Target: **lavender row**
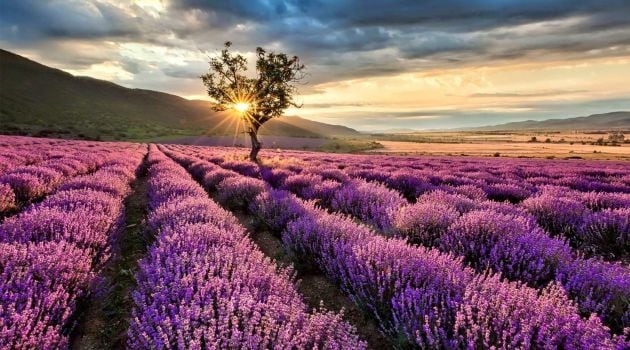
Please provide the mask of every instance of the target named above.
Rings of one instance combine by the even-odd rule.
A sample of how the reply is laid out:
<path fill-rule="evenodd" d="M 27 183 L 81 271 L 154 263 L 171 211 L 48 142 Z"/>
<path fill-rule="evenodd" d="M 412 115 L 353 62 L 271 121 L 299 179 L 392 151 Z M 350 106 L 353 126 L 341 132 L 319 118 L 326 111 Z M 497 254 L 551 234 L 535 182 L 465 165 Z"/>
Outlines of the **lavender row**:
<path fill-rule="evenodd" d="M 128 331 L 128 348 L 248 348 L 252 349 L 275 348 L 361 349 L 366 347 L 356 336 L 353 329 L 341 319 L 340 315 L 323 310 L 308 314 L 304 303 L 294 287 L 294 273 L 289 269 L 279 268 L 261 253 L 247 237 L 244 228 L 239 225 L 234 217 L 211 201 L 203 189 L 178 165 L 152 146 L 149 157 L 149 185 L 150 209 L 148 226 L 158 234 L 157 240 L 141 263 L 137 276 L 138 286 L 133 295 L 134 303 L 132 322 Z"/>
<path fill-rule="evenodd" d="M 432 184 L 463 185 L 467 184 L 476 185 L 487 190 L 489 196 L 502 196 L 501 192 L 487 187 L 491 185 L 514 186 L 525 191 L 534 190 L 536 185 L 552 185 L 564 186 L 581 191 L 598 191 L 630 193 L 630 175 L 625 162 L 615 162 L 542 160 L 498 159 L 459 157 L 391 157 L 342 155 L 334 156 L 301 152 L 283 152 L 284 157 L 293 156 L 310 164 L 326 165 L 337 168 L 342 167 L 348 172 L 365 170 L 364 175 L 372 180 L 382 181 L 405 175 L 411 175 L 415 178 L 425 179 Z M 505 195 L 510 196 L 507 186 Z M 513 200 L 519 200 L 518 195 Z"/>
<path fill-rule="evenodd" d="M 526 211 L 548 232 L 555 236 L 568 239 L 572 246 L 590 255 L 601 256 L 609 260 L 630 259 L 630 216 L 628 212 L 630 205 L 630 193 L 592 192 L 581 192 L 562 187 L 545 185 L 538 188 L 537 193 L 524 200 L 519 206 Z M 514 198 L 518 197 L 523 200 L 526 196 L 515 195 L 521 190 L 514 185 L 506 184 L 496 184 L 491 186 L 491 191 L 505 191 L 503 195 L 492 195 L 478 186 L 469 184 L 463 185 L 435 185 L 408 174 L 398 173 L 382 181 L 384 184 L 405 194 L 413 193 L 422 196 L 436 191 L 440 191 L 456 195 L 462 195 L 478 203 L 478 209 L 493 207 L 511 208 L 509 205 L 501 205 L 487 202 L 488 198 L 495 200 L 509 200 L 517 202 Z M 335 169 L 323 169 L 310 164 L 303 172 L 318 174 L 325 178 L 333 174 L 336 180 L 340 177 Z M 382 228 L 390 224 L 386 216 L 375 223 Z M 508 210 L 521 213 L 518 208 Z M 413 197 L 414 203 L 418 199 Z"/>
<path fill-rule="evenodd" d="M 367 159 L 355 156 L 324 156 L 295 151 L 296 158 L 266 159 L 266 163 L 282 168 L 302 174 L 314 173 L 328 179 L 343 183 L 352 178 L 357 178 L 382 183 L 406 196 L 414 202 L 419 195 L 438 190 L 454 194 L 461 194 L 479 202 L 486 202 L 489 198 L 497 201 L 509 199 L 515 202 L 528 198 L 520 205 L 535 217 L 539 225 L 555 236 L 566 237 L 573 247 L 591 255 L 598 255 L 610 260 L 630 260 L 630 233 L 627 209 L 630 205 L 630 193 L 614 192 L 581 192 L 565 186 L 551 185 L 545 179 L 563 179 L 553 170 L 554 178 L 544 178 L 540 173 L 548 173 L 549 169 L 531 169 L 531 164 L 537 161 L 501 160 L 502 167 L 495 166 L 484 169 L 490 162 L 480 159 L 460 161 L 455 158 L 437 158 L 437 166 L 420 158 L 406 168 L 383 171 L 394 164 L 406 164 L 400 161 L 384 162 L 389 158 L 373 157 Z M 577 167 L 573 163 L 559 162 L 559 168 L 564 176 L 569 171 L 578 171 L 586 176 L 608 177 L 616 184 L 630 184 L 630 171 L 621 164 L 588 162 Z M 494 175 L 509 173 L 507 169 L 520 176 L 519 180 L 501 179 Z M 452 167 L 453 174 L 439 174 L 439 163 L 445 163 Z M 526 190 L 518 188 L 530 178 L 536 185 Z M 327 182 L 320 190 L 332 191 L 335 183 Z M 491 172 L 493 177 L 490 186 L 482 179 Z M 384 165 L 374 170 L 375 159 L 380 159 Z M 236 162 L 226 161 L 224 166 L 243 166 Z M 383 218 L 372 218 L 379 227 Z M 457 167 L 458 161 L 465 164 L 458 172 Z M 465 181 L 471 175 L 477 182 Z M 257 172 L 256 168 L 240 170 Z M 366 163 L 357 163 L 358 159 Z M 438 168 L 436 173 L 432 168 Z"/>
<path fill-rule="evenodd" d="M 513 280 L 523 281 L 534 287 L 543 286 L 554 280 L 562 284 L 573 299 L 577 301 L 583 313 L 596 313 L 619 334 L 630 325 L 630 270 L 623 264 L 602 262 L 596 259 L 585 259 L 571 250 L 565 241 L 552 238 L 537 226 L 535 218 L 530 212 L 506 203 L 499 203 L 485 200 L 475 191 L 466 188 L 459 193 L 436 190 L 422 194 L 414 205 L 407 205 L 401 196 L 379 184 L 345 179 L 340 174 L 329 169 L 317 169 L 309 166 L 297 176 L 285 171 L 268 170 L 261 175 L 306 199 L 318 199 L 319 203 L 334 210 L 353 215 L 387 233 L 402 235 L 413 242 L 463 256 L 468 264 L 480 271 L 490 268 Z M 628 208 L 603 210 L 585 218 L 584 233 L 602 241 L 606 241 L 620 251 L 629 252 L 630 212 Z M 555 206 L 556 212 L 551 212 L 551 204 L 547 215 L 551 220 L 560 221 L 567 215 L 562 206 Z M 236 162 L 227 162 L 223 164 L 252 176 L 251 171 L 239 170 Z M 562 198 L 558 192 L 553 198 Z"/>
<path fill-rule="evenodd" d="M 624 264 L 603 262 L 597 259 L 586 259 L 571 249 L 565 241 L 551 237 L 537 226 L 532 218 L 515 208 L 499 204 L 478 209 L 457 207 L 456 199 L 444 193 L 433 193 L 421 198 L 417 203 L 403 208 L 396 214 L 395 223 L 396 233 L 416 243 L 437 248 L 463 257 L 466 263 L 479 271 L 489 268 L 510 279 L 523 281 L 534 287 L 540 287 L 555 281 L 563 286 L 571 298 L 576 301 L 584 314 L 595 313 L 618 334 L 630 325 L 630 309 L 627 301 L 630 297 L 630 270 Z"/>
<path fill-rule="evenodd" d="M 65 142 L 60 145 L 52 146 L 49 151 L 32 148 L 31 153 L 40 153 L 40 158 L 28 165 L 12 167 L 5 173 L 0 176 L 0 214 L 5 213 L 30 202 L 39 199 L 52 192 L 62 183 L 75 176 L 92 172 L 114 152 L 129 145 L 123 144 L 109 147 L 95 144 L 79 145 L 75 142 Z"/>
<path fill-rule="evenodd" d="M 79 152 L 90 153 L 95 149 L 121 150 L 129 145 L 124 143 L 100 143 L 85 141 L 76 141 L 52 139 L 23 137 L 17 136 L 8 136 L 0 135 L 0 148 L 2 148 L 2 154 L 0 154 L 0 175 L 18 166 L 27 165 L 32 165 L 50 158 L 57 158 L 65 156 L 68 152 L 73 153 Z"/>
<path fill-rule="evenodd" d="M 0 227 L 0 349 L 48 349 L 67 348 L 74 322 L 77 302 L 88 294 L 102 266 L 108 259 L 111 245 L 120 229 L 123 218 L 123 199 L 128 193 L 143 154 L 139 147 L 134 147 L 127 151 L 119 153 L 103 164 L 99 170 L 90 175 L 81 176 L 67 182 L 54 194 L 16 216 L 8 218 Z"/>
<path fill-rule="evenodd" d="M 0 175 L 9 170 L 17 166 L 25 165 L 29 165 L 43 160 L 53 153 L 56 148 L 54 145 L 59 141 L 46 140 L 15 136 L 8 136 L 0 135 L 0 147 L 2 150 L 2 154 L 0 154 Z"/>
<path fill-rule="evenodd" d="M 312 169 L 332 174 L 338 179 L 338 174 L 343 173 L 346 178 L 358 178 L 381 183 L 398 191 L 408 199 L 412 201 L 424 193 L 436 190 L 467 195 L 476 200 L 508 201 L 515 203 L 523 201 L 522 206 L 534 215 L 540 225 L 554 235 L 568 238 L 572 246 L 593 255 L 599 255 L 611 259 L 630 259 L 630 241 L 627 216 L 623 209 L 630 207 L 630 194 L 627 189 L 630 178 L 630 172 L 624 167 L 613 167 L 614 171 L 601 170 L 601 165 L 597 164 L 598 170 L 568 167 L 568 163 L 560 163 L 568 168 L 562 168 L 563 177 L 542 176 L 545 172 L 535 172 L 531 169 L 525 170 L 524 164 L 510 164 L 511 160 L 504 160 L 504 168 L 494 173 L 488 180 L 488 172 L 494 169 L 485 169 L 477 164 L 464 166 L 460 172 L 455 165 L 447 174 L 440 174 L 440 168 L 434 164 L 424 163 L 429 172 L 424 169 L 412 168 L 401 168 L 375 167 L 368 164 L 347 160 L 347 165 L 331 164 L 326 163 L 309 154 L 301 159 L 316 158 L 316 160 L 304 161 L 298 169 L 307 173 Z M 606 184 L 615 186 L 571 186 L 565 176 L 572 171 L 576 172 L 572 178 L 589 178 L 594 181 L 610 178 Z M 604 217 L 614 217 L 612 226 L 604 221 Z M 497 178 L 503 174 L 506 178 Z"/>
<path fill-rule="evenodd" d="M 416 204 L 408 206 L 402 197 L 378 184 L 358 181 L 348 181 L 342 185 L 327 186 L 331 191 L 317 190 L 329 181 L 312 174 L 318 172 L 311 169 L 311 174 L 287 176 L 282 182 L 282 187 L 309 199 L 317 198 L 323 204 L 334 210 L 353 215 L 387 233 L 401 235 L 415 242 L 464 257 L 466 263 L 481 271 L 490 268 L 513 280 L 523 281 L 535 287 L 543 286 L 554 280 L 559 282 L 579 305 L 583 313 L 596 313 L 619 334 L 630 325 L 630 271 L 624 264 L 602 262 L 595 259 L 584 259 L 570 249 L 566 242 L 550 237 L 536 225 L 535 220 L 523 210 L 509 204 L 474 200 L 462 194 L 434 191 L 421 195 Z M 593 232 L 604 231 L 613 236 L 629 235 L 630 213 L 627 208 L 599 212 L 596 220 L 590 220 L 589 229 Z M 474 192 L 469 196 L 475 198 Z"/>
<path fill-rule="evenodd" d="M 413 172 L 399 170 L 384 176 L 378 176 L 383 172 L 370 170 L 351 171 L 345 170 L 352 176 L 382 183 L 406 196 L 413 201 L 422 194 L 440 189 L 446 192 L 464 194 L 476 200 L 508 201 L 512 203 L 518 203 L 536 218 L 538 223 L 554 236 L 566 237 L 574 247 L 593 253 L 618 258 L 627 257 L 630 252 L 630 239 L 626 227 L 619 227 L 618 231 L 594 230 L 591 221 L 602 222 L 600 211 L 606 211 L 608 216 L 619 215 L 620 211 L 630 206 L 630 193 L 598 191 L 593 190 L 584 192 L 562 185 L 555 185 L 538 177 L 534 185 L 527 185 L 527 179 L 488 184 L 462 181 L 446 181 L 437 176 L 427 177 L 416 176 Z M 322 169 L 316 164 L 309 164 L 307 168 Z"/>
<path fill-rule="evenodd" d="M 0 199 L 4 205 L 0 208 L 0 212 L 7 211 L 17 207 L 19 203 L 27 203 L 42 197 L 51 192 L 59 185 L 68 179 L 78 175 L 87 173 L 95 170 L 98 164 L 99 157 L 95 155 L 80 155 L 54 159 L 42 162 L 37 165 L 20 166 L 0 176 Z"/>
<path fill-rule="evenodd" d="M 630 172 L 626 162 L 571 161 L 504 158 L 496 159 L 469 157 L 428 157 L 424 156 L 404 157 L 398 156 L 392 157 L 372 155 L 368 156 L 352 155 L 334 155 L 318 153 L 288 151 L 284 150 L 280 153 L 272 151 L 263 151 L 264 162 L 282 165 L 290 164 L 300 169 L 310 166 L 331 169 L 341 169 L 352 177 L 361 177 L 370 181 L 377 181 L 399 189 L 412 200 L 425 191 L 428 186 L 456 186 L 469 185 L 479 187 L 489 198 L 501 201 L 508 199 L 517 202 L 537 193 L 540 186 L 554 185 L 582 192 L 630 193 Z M 215 149 L 234 154 L 234 149 Z M 235 159 L 229 155 L 224 160 Z"/>
<path fill-rule="evenodd" d="M 543 287 L 554 281 L 560 283 L 578 304 L 583 314 L 595 313 L 618 334 L 630 325 L 630 270 L 622 264 L 600 262 L 595 259 L 584 259 L 574 253 L 564 241 L 552 238 L 539 228 L 530 215 L 509 204 L 489 201 L 475 201 L 461 194 L 454 194 L 442 191 L 432 191 L 420 196 L 416 204 L 410 205 L 397 193 L 379 184 L 347 179 L 342 183 L 335 180 L 345 180 L 334 172 L 323 170 L 320 176 L 317 170 L 311 168 L 293 176 L 291 171 L 277 171 L 264 169 L 260 175 L 264 179 L 305 199 L 317 199 L 319 204 L 336 211 L 354 216 L 387 234 L 403 236 L 413 242 L 464 257 L 464 262 L 481 272 L 489 268 L 512 280 L 522 281 L 534 287 Z M 258 172 L 250 163 L 224 162 L 220 164 L 248 176 L 258 176 Z M 619 219 L 626 228 L 628 210 L 624 209 L 627 217 Z"/>
<path fill-rule="evenodd" d="M 28 165 L 42 160 L 47 156 L 40 153 L 34 153 L 29 149 L 24 149 L 20 147 L 2 147 L 3 152 L 0 155 L 0 175 L 13 168 L 17 166 Z"/>
<path fill-rule="evenodd" d="M 346 217 L 327 213 L 303 202 L 285 191 L 269 190 L 263 182 L 220 169 L 215 165 L 172 151 L 171 155 L 199 177 L 206 187 L 216 189 L 220 198 L 235 206 L 251 203 L 247 208 L 270 228 L 281 233 L 284 245 L 296 258 L 316 265 L 344 290 L 357 304 L 373 314 L 383 331 L 406 346 L 441 348 L 474 347 L 589 347 L 611 348 L 623 346 L 621 339 L 611 340 L 607 330 L 595 316 L 583 321 L 579 316 L 576 307 L 564 294 L 563 289 L 554 284 L 540 292 L 518 283 L 501 282 L 498 276 L 476 275 L 469 269 L 463 267 L 460 260 L 434 250 L 409 246 L 404 240 L 384 238 Z M 235 194 L 242 197 L 234 203 Z"/>

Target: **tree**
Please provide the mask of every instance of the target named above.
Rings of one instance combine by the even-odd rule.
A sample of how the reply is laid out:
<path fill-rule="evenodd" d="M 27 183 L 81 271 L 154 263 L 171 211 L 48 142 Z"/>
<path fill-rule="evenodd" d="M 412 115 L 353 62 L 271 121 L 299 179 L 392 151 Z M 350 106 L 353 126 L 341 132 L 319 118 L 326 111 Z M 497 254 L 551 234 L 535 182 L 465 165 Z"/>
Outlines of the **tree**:
<path fill-rule="evenodd" d="M 201 77 L 209 96 L 217 102 L 212 108 L 217 111 L 231 110 L 237 113 L 245 125 L 245 128 L 251 139 L 251 151 L 249 157 L 251 161 L 257 162 L 257 156 L 262 146 L 257 137 L 258 130 L 264 123 L 273 118 L 280 117 L 289 106 L 302 107 L 293 100 L 297 92 L 296 84 L 304 77 L 304 67 L 297 56 L 290 57 L 283 53 L 268 52 L 258 46 L 256 50 L 256 77 L 246 77 L 247 65 L 247 59 L 241 55 L 230 52 L 231 42 L 226 42 L 225 47 L 218 56 L 210 59 L 209 64 L 209 72 Z"/>
<path fill-rule="evenodd" d="M 625 138 L 625 135 L 620 131 L 613 131 L 608 137 L 608 138 L 611 142 L 615 144 L 618 143 L 623 143 Z"/>

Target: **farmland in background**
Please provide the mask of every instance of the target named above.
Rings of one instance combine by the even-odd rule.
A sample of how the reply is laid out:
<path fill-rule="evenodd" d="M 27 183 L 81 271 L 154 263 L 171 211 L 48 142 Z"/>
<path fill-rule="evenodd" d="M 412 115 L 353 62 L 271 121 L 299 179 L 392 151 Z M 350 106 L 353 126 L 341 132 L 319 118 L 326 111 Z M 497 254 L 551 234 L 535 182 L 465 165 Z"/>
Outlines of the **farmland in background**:
<path fill-rule="evenodd" d="M 372 152 L 395 154 L 455 155 L 478 156 L 497 156 L 539 158 L 572 158 L 612 160 L 619 159 L 630 160 L 630 144 L 627 140 L 613 144 L 609 139 L 611 132 L 605 131 L 578 131 L 574 132 L 560 131 L 555 132 L 519 131 L 485 131 L 433 132 L 425 132 L 390 134 L 377 134 L 371 135 L 374 141 L 384 146 Z"/>

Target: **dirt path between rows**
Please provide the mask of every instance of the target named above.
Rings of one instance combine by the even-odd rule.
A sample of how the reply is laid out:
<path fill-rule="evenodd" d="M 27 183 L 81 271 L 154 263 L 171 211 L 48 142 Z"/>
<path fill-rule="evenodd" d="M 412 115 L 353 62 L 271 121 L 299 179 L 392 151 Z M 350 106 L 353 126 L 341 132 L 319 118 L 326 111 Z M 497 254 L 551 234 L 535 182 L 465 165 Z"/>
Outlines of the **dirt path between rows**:
<path fill-rule="evenodd" d="M 146 163 L 143 162 L 140 172 L 132 187 L 132 194 L 125 199 L 125 226 L 114 249 L 113 256 L 102 271 L 103 280 L 91 297 L 78 312 L 83 315 L 79 320 L 71 341 L 72 349 L 121 349 L 125 347 L 126 335 L 133 302 L 130 294 L 135 284 L 135 273 L 138 268 L 138 261 L 146 252 L 151 243 L 147 237 L 144 224 L 148 201 Z"/>
<path fill-rule="evenodd" d="M 319 308 L 322 302 L 325 309 L 337 312 L 344 310 L 344 319 L 357 328 L 357 332 L 360 338 L 367 341 L 369 349 L 388 349 L 393 347 L 392 343 L 379 331 L 375 323 L 366 315 L 345 295 L 321 273 L 296 269 L 298 280 L 297 291 L 302 295 L 306 304 L 311 308 Z M 278 265 L 283 266 L 293 265 L 293 261 L 285 252 L 280 238 L 265 230 L 255 229 L 252 218 L 244 213 L 231 211 L 247 230 L 250 238 L 261 250 L 267 256 L 275 260 Z"/>

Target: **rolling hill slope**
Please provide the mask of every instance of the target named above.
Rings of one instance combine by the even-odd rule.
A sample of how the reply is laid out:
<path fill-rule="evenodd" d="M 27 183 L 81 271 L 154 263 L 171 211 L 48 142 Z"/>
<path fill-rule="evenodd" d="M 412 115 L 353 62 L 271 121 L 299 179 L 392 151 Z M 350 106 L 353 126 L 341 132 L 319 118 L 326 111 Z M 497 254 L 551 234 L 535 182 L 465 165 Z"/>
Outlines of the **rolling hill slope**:
<path fill-rule="evenodd" d="M 596 114 L 588 116 L 563 119 L 551 119 L 540 121 L 535 121 L 531 120 L 519 122 L 515 122 L 491 126 L 487 126 L 467 129 L 467 130 L 484 131 L 505 131 L 534 130 L 557 131 L 582 130 L 601 130 L 605 131 L 612 130 L 630 130 L 630 111 L 619 111 L 601 114 Z"/>
<path fill-rule="evenodd" d="M 218 113 L 211 110 L 211 102 L 185 99 L 171 94 L 148 90 L 126 88 L 110 82 L 91 78 L 74 76 L 64 71 L 48 67 L 0 48 L 0 133 L 12 133 L 110 139 L 130 139 L 199 134 L 204 133 L 234 135 L 236 123 L 229 122 L 227 113 Z M 282 136 L 313 137 L 345 136 L 358 135 L 357 131 L 346 127 L 326 124 L 295 117 L 284 117 L 268 122 L 261 130 L 262 134 Z"/>

